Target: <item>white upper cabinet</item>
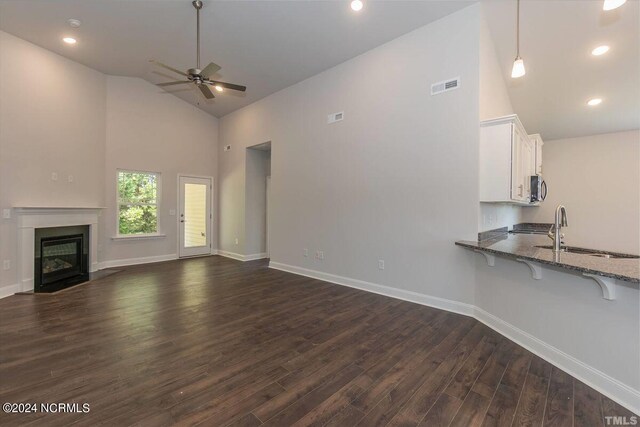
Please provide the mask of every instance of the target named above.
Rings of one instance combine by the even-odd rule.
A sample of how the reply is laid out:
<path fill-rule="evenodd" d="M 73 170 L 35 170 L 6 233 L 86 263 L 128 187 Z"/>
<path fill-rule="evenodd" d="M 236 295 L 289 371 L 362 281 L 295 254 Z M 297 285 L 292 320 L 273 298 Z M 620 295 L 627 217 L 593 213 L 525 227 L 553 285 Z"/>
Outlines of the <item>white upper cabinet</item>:
<path fill-rule="evenodd" d="M 544 144 L 540 134 L 533 134 L 528 136 L 530 140 L 531 140 L 535 147 L 535 174 L 542 175 L 542 148 Z"/>
<path fill-rule="evenodd" d="M 536 142 L 530 138 L 516 115 L 512 115 L 481 122 L 480 135 L 480 145 L 479 186 L 481 202 L 503 202 L 521 204 L 530 204 L 531 191 L 530 182 L 530 177 L 538 173 L 537 157 L 541 159 L 541 144 L 539 156 L 537 149 Z"/>

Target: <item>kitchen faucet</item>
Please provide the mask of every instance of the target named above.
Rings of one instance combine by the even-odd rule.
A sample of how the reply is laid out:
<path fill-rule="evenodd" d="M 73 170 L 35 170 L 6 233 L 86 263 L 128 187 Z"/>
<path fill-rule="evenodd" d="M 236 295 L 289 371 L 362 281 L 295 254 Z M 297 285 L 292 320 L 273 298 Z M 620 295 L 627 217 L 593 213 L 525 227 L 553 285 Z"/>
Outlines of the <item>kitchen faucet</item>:
<path fill-rule="evenodd" d="M 568 227 L 567 221 L 566 210 L 563 205 L 558 205 L 555 212 L 555 220 L 554 224 L 551 228 L 548 233 L 548 237 L 552 239 L 553 243 L 553 252 L 556 253 L 560 252 L 562 249 L 564 235 L 561 231 L 562 227 Z"/>

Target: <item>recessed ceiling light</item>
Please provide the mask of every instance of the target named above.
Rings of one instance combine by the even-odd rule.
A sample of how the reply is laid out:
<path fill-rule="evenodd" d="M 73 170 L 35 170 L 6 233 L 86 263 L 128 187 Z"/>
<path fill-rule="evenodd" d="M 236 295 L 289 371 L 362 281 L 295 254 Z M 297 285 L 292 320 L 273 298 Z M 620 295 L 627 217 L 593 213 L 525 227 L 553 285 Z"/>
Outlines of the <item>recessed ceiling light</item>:
<path fill-rule="evenodd" d="M 626 0 L 604 0 L 603 6 L 603 10 L 606 11 L 612 10 L 617 8 L 621 6 L 625 3 L 626 3 Z"/>
<path fill-rule="evenodd" d="M 214 86 L 217 91 L 219 92 L 223 92 L 223 90 L 224 90 L 222 86 L 218 85 L 217 85 L 215 86 Z"/>
<path fill-rule="evenodd" d="M 350 5 L 351 5 L 352 10 L 356 11 L 360 11 L 363 7 L 363 3 L 362 0 L 353 0 Z"/>
<path fill-rule="evenodd" d="M 609 51 L 610 47 L 606 45 L 602 45 L 597 47 L 592 50 L 592 55 L 597 56 L 603 55 Z"/>
<path fill-rule="evenodd" d="M 77 43 L 77 40 L 75 38 L 69 37 L 64 37 L 63 40 L 66 43 L 72 45 Z"/>
<path fill-rule="evenodd" d="M 586 103 L 590 106 L 596 106 L 602 103 L 602 99 L 600 98 L 594 98 L 590 100 Z"/>

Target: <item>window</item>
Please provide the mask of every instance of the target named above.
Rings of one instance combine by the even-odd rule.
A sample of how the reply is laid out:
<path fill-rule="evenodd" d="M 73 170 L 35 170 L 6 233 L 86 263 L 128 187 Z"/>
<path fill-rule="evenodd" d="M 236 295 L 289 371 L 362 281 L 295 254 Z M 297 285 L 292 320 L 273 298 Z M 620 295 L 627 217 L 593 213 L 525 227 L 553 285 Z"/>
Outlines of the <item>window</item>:
<path fill-rule="evenodd" d="M 127 235 L 157 234 L 159 232 L 158 221 L 158 192 L 160 175 L 156 173 L 133 171 L 118 171 L 118 235 Z"/>

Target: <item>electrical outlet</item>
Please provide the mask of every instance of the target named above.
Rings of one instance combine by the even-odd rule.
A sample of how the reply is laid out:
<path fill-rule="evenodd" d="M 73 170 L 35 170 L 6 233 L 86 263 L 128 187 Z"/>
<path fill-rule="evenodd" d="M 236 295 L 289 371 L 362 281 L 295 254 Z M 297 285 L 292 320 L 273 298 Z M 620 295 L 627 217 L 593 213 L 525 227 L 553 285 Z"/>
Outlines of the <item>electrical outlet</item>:
<path fill-rule="evenodd" d="M 309 253 L 308 254 L 308 249 L 306 248 L 304 249 L 303 250 L 303 255 L 304 257 L 308 257 Z"/>
<path fill-rule="evenodd" d="M 56 172 L 52 172 L 51 176 L 51 180 L 53 181 L 57 181 L 58 179 L 58 174 Z"/>
<path fill-rule="evenodd" d="M 176 212 L 176 210 L 174 209 L 170 209 L 169 211 L 169 215 L 171 216 L 175 216 Z"/>
<path fill-rule="evenodd" d="M 384 270 L 385 266 L 385 264 L 384 260 L 378 260 L 378 267 L 380 270 Z"/>
<path fill-rule="evenodd" d="M 238 245 L 239 244 L 239 240 L 236 236 L 235 241 L 235 245 Z"/>
<path fill-rule="evenodd" d="M 6 219 L 10 219 L 11 217 L 11 209 L 3 209 L 3 218 Z"/>
<path fill-rule="evenodd" d="M 3 263 L 3 269 L 5 270 L 9 270 L 11 267 L 11 261 L 9 260 L 4 260 Z"/>

